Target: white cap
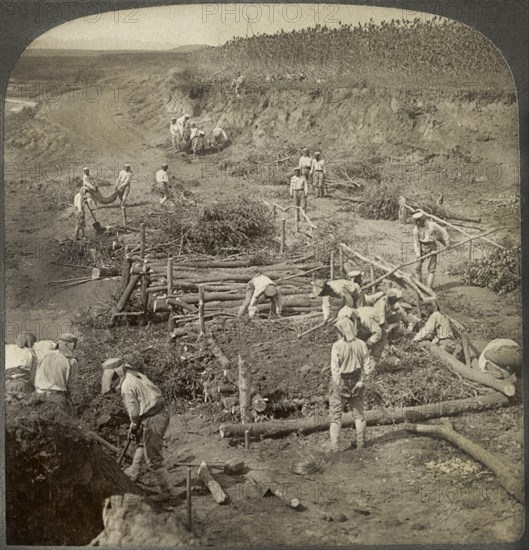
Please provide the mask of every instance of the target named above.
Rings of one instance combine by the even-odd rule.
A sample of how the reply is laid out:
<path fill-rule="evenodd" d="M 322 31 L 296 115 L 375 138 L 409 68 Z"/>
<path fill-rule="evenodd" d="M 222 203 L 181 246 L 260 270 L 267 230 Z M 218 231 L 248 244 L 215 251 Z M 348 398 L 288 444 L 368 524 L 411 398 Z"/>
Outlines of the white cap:
<path fill-rule="evenodd" d="M 425 213 L 424 212 L 419 210 L 420 211 L 415 212 L 412 216 L 412 217 L 414 220 L 418 220 L 423 218 L 425 217 Z"/>
<path fill-rule="evenodd" d="M 184 116 L 186 118 L 190 118 L 190 115 L 186 113 Z"/>
<path fill-rule="evenodd" d="M 89 169 L 89 168 L 85 166 L 83 169 L 83 171 L 88 171 Z"/>
<path fill-rule="evenodd" d="M 352 270 L 347 273 L 347 277 L 353 279 L 359 276 L 360 274 L 361 276 L 363 272 L 359 270 Z"/>
<path fill-rule="evenodd" d="M 317 151 L 313 154 L 316 155 L 321 155 L 320 151 Z"/>

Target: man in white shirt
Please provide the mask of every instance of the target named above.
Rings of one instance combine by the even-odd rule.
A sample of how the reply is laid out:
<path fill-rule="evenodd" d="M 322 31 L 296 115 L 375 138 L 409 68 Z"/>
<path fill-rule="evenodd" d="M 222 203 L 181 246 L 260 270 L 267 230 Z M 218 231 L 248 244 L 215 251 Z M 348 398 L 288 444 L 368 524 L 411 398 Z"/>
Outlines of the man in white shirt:
<path fill-rule="evenodd" d="M 195 123 L 192 123 L 191 126 L 190 139 L 194 158 L 197 151 L 203 148 L 203 143 L 205 132 L 201 130 L 199 130 Z"/>
<path fill-rule="evenodd" d="M 185 134 L 190 116 L 189 114 L 185 114 L 178 118 L 176 122 L 178 129 L 181 141 L 185 140 Z"/>
<path fill-rule="evenodd" d="M 37 368 L 35 379 L 35 388 L 37 393 L 52 401 L 64 411 L 70 413 L 69 397 L 72 386 L 76 381 L 78 376 L 78 364 L 74 354 L 77 343 L 77 337 L 69 333 L 60 334 L 57 349 L 51 351 L 46 354 Z"/>
<path fill-rule="evenodd" d="M 179 145 L 180 133 L 180 129 L 176 117 L 172 117 L 170 124 L 170 128 L 169 126 L 172 142 L 172 146 L 177 152 L 180 148 Z"/>
<path fill-rule="evenodd" d="M 307 208 L 307 202 L 308 186 L 307 181 L 305 177 L 300 175 L 300 167 L 294 169 L 294 174 L 291 178 L 290 187 L 290 195 L 294 200 L 294 204 L 296 207 L 300 207 L 304 210 L 308 209 Z"/>
<path fill-rule="evenodd" d="M 238 312 L 239 317 L 243 316 L 247 309 L 250 318 L 254 317 L 258 310 L 258 303 L 262 297 L 267 299 L 271 302 L 270 311 L 270 315 L 281 315 L 282 306 L 280 293 L 275 283 L 268 277 L 262 274 L 254 277 L 250 280 L 247 286 L 247 291 L 245 299 Z"/>
<path fill-rule="evenodd" d="M 323 159 L 321 159 L 321 154 L 318 150 L 314 154 L 314 159 L 312 159 L 310 171 L 310 176 L 312 180 L 313 185 L 316 190 L 316 198 L 323 198 L 325 195 L 325 188 L 324 184 L 325 174 L 325 163 Z"/>
<path fill-rule="evenodd" d="M 415 225 L 413 232 L 414 242 L 414 249 L 417 260 L 430 253 L 438 250 L 438 241 L 446 247 L 450 247 L 450 239 L 447 231 L 438 224 L 428 219 L 423 211 L 418 211 L 412 215 Z M 428 258 L 428 274 L 426 283 L 428 287 L 433 289 L 434 278 L 437 266 L 437 255 Z M 419 279 L 422 283 L 422 268 L 424 261 L 417 262 L 416 272 Z"/>
<path fill-rule="evenodd" d="M 164 204 L 168 198 L 169 192 L 168 183 L 169 185 L 168 166 L 169 165 L 165 164 L 157 171 L 155 176 L 157 185 L 157 189 L 161 196 L 160 200 L 160 204 Z"/>
<path fill-rule="evenodd" d="M 164 496 L 171 496 L 175 494 L 164 459 L 163 448 L 163 442 L 170 420 L 162 393 L 158 387 L 152 383 L 148 377 L 135 370 L 121 358 L 109 358 L 102 364 L 103 370 L 101 393 L 105 394 L 111 390 L 113 382 L 117 380 L 125 408 L 130 418 L 129 439 L 138 441 L 139 445 L 135 452 L 132 465 L 124 471 L 133 481 L 138 481 L 144 462 L 154 474 Z"/>
<path fill-rule="evenodd" d="M 217 146 L 217 152 L 219 152 L 221 148 L 221 144 L 226 144 L 228 140 L 228 136 L 224 130 L 218 126 L 213 129 L 212 134 L 212 139 L 210 143 L 211 148 Z"/>
<path fill-rule="evenodd" d="M 90 175 L 89 167 L 84 167 L 83 169 L 82 186 L 81 191 L 85 198 L 91 198 L 95 207 L 91 207 L 95 211 L 97 204 L 97 196 L 99 192 L 98 187 L 94 180 Z"/>
<path fill-rule="evenodd" d="M 302 151 L 303 153 L 299 160 L 298 166 L 301 172 L 301 174 L 309 183 L 310 179 L 311 168 L 313 159 L 310 157 L 308 148 L 303 148 Z"/>
<path fill-rule="evenodd" d="M 33 386 L 37 367 L 37 357 L 33 349 L 36 338 L 32 333 L 25 332 L 18 335 L 16 339 L 16 344 L 7 344 L 5 347 L 5 388 L 7 393 L 31 393 L 35 387 Z"/>
<path fill-rule="evenodd" d="M 120 171 L 116 182 L 116 189 L 118 193 L 120 200 L 122 216 L 124 227 L 127 227 L 126 205 L 126 201 L 128 196 L 130 192 L 131 184 L 131 179 L 133 174 L 131 170 L 130 164 L 125 164 L 123 170 Z"/>

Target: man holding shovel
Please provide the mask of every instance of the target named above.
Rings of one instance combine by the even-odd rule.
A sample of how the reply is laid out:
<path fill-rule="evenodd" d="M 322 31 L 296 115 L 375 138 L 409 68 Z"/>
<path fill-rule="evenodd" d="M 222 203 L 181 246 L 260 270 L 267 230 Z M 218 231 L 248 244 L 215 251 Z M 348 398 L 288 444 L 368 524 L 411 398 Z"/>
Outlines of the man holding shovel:
<path fill-rule="evenodd" d="M 152 470 L 158 482 L 163 497 L 174 496 L 175 492 L 171 485 L 169 474 L 164 462 L 163 449 L 163 439 L 169 424 L 170 418 L 160 389 L 156 386 L 144 375 L 136 371 L 121 358 L 110 358 L 103 363 L 102 394 L 109 392 L 113 382 L 117 381 L 117 386 L 120 390 L 126 410 L 130 418 L 128 437 L 141 442 L 135 452 L 132 465 L 124 471 L 133 481 L 138 481 L 144 462 Z"/>

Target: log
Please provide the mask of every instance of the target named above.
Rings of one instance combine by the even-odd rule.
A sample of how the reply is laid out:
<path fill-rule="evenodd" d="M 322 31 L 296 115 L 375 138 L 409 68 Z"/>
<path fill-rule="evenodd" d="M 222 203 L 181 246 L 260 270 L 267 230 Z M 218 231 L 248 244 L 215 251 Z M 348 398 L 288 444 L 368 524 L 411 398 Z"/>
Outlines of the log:
<path fill-rule="evenodd" d="M 106 448 L 115 453 L 116 454 L 118 454 L 122 451 L 95 433 L 91 431 L 90 431 L 86 433 L 88 436 L 96 441 Z"/>
<path fill-rule="evenodd" d="M 511 464 L 505 462 L 497 456 L 483 448 L 476 443 L 455 431 L 450 422 L 446 422 L 440 425 L 405 425 L 404 428 L 408 431 L 423 435 L 439 436 L 465 452 L 473 458 L 480 462 L 493 472 L 504 489 L 513 497 L 524 505 L 524 493 L 523 472 Z M 513 475 L 514 471 L 518 475 Z"/>
<path fill-rule="evenodd" d="M 204 314 L 204 301 L 205 303 L 204 294 L 204 290 L 202 286 L 199 286 L 198 295 L 198 320 L 199 324 L 200 334 L 202 337 L 206 332 L 206 328 Z"/>
<path fill-rule="evenodd" d="M 122 296 L 116 305 L 114 309 L 115 314 L 122 311 L 126 305 L 132 294 L 141 277 L 140 275 L 132 275 L 126 288 Z"/>
<path fill-rule="evenodd" d="M 167 295 L 170 296 L 173 294 L 173 283 L 172 285 L 173 277 L 173 260 L 170 256 L 167 261 L 167 267 L 166 265 L 167 275 Z M 169 314 L 167 324 L 167 328 L 170 334 L 175 327 L 174 324 L 174 309 L 175 309 L 173 304 L 169 304 Z M 156 311 L 156 304 L 153 305 L 153 310 Z"/>
<path fill-rule="evenodd" d="M 491 394 L 474 398 L 446 401 L 438 403 L 409 407 L 401 407 L 386 409 L 378 409 L 366 411 L 366 418 L 368 425 L 383 425 L 451 416 L 471 412 L 475 412 L 508 405 L 510 400 L 498 391 Z M 253 437 L 275 437 L 288 435 L 292 433 L 310 433 L 327 430 L 329 426 L 329 421 L 327 417 L 319 416 L 288 420 L 275 420 L 264 422 L 244 424 L 222 424 L 219 429 L 221 438 L 242 438 L 247 430 Z M 344 413 L 342 420 L 342 427 L 355 425 L 352 413 Z"/>
<path fill-rule="evenodd" d="M 504 380 L 500 380 L 493 377 L 476 369 L 469 368 L 454 357 L 442 349 L 437 345 L 431 342 L 424 342 L 423 345 L 449 369 L 465 378 L 479 383 L 483 385 L 494 389 L 511 398 L 516 392 L 515 386 L 511 383 Z"/>
<path fill-rule="evenodd" d="M 478 239 L 504 228 L 496 228 L 476 236 L 470 237 L 452 245 L 448 246 L 427 254 L 418 259 L 417 258 L 413 260 L 404 263 L 396 267 L 391 271 L 381 276 L 375 281 L 363 286 L 362 289 L 366 289 L 377 284 L 386 278 L 387 278 L 404 267 L 412 265 L 425 260 L 431 257 L 438 255 L 442 253 L 460 246 L 474 240 Z"/>
<path fill-rule="evenodd" d="M 110 267 L 107 268 L 105 267 L 96 268 L 98 267 L 92 269 L 91 277 L 93 280 L 98 279 L 104 277 L 111 277 L 118 276 L 120 273 L 118 268 Z"/>
<path fill-rule="evenodd" d="M 213 354 L 220 362 L 221 366 L 224 370 L 231 368 L 231 363 L 225 355 L 220 347 L 217 343 L 212 336 L 208 336 L 206 341 L 210 350 Z"/>
<path fill-rule="evenodd" d="M 209 490 L 212 496 L 217 504 L 223 504 L 228 501 L 228 497 L 218 482 L 214 478 L 205 461 L 202 461 L 198 471 L 199 476 L 203 482 Z"/>
<path fill-rule="evenodd" d="M 241 422 L 245 423 L 249 421 L 249 417 L 251 402 L 250 396 L 251 388 L 251 369 L 242 358 L 240 354 L 238 356 L 239 380 L 239 402 Z"/>

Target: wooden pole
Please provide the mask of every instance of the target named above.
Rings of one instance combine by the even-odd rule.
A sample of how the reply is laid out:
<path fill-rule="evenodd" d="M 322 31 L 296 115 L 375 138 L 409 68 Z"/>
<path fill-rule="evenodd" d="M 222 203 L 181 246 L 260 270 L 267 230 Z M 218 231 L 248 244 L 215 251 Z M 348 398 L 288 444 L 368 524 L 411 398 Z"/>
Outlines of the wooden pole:
<path fill-rule="evenodd" d="M 441 224 L 446 226 L 461 234 L 466 237 L 471 237 L 471 235 L 445 220 L 427 212 L 423 211 L 426 216 L 436 221 Z M 498 248 L 502 249 L 506 248 L 502 246 L 502 245 L 484 237 L 490 233 L 483 233 L 475 238 L 480 238 L 492 245 Z M 416 209 L 407 204 L 406 203 L 405 208 L 414 213 Z"/>
<path fill-rule="evenodd" d="M 472 261 L 473 259 L 473 243 L 471 240 L 469 243 L 469 247 L 468 251 L 469 261 Z"/>
<path fill-rule="evenodd" d="M 363 286 L 362 289 L 363 290 L 367 289 L 375 285 L 404 267 L 414 264 L 429 258 L 437 255 L 448 250 L 461 246 L 466 243 L 476 239 L 483 238 L 484 235 L 488 235 L 497 231 L 503 228 L 497 228 L 486 232 L 480 235 L 471 237 L 453 245 L 441 249 L 427 254 L 418 259 L 411 260 L 400 265 L 395 268 L 377 279 L 373 282 Z"/>
<path fill-rule="evenodd" d="M 206 329 L 205 325 L 204 310 L 204 305 L 205 301 L 204 296 L 204 289 L 203 285 L 199 285 L 198 290 L 198 296 L 199 294 L 198 303 L 198 315 L 200 334 L 201 336 L 205 335 Z"/>
<path fill-rule="evenodd" d="M 340 272 L 340 276 L 345 276 L 344 265 L 344 258 L 342 245 L 340 243 L 339 248 L 339 260 Z"/>
<path fill-rule="evenodd" d="M 459 374 L 464 378 L 474 381 L 503 393 L 509 397 L 513 397 L 516 391 L 515 387 L 510 381 L 497 379 L 490 375 L 482 372 L 477 369 L 469 368 L 453 356 L 448 353 L 432 342 L 425 342 L 424 345 L 428 348 L 430 352 L 452 371 Z"/>
<path fill-rule="evenodd" d="M 419 421 L 487 410 L 498 407 L 507 406 L 510 402 L 508 398 L 498 391 L 490 394 L 465 399 L 453 400 L 416 406 L 369 410 L 365 412 L 367 425 L 391 425 L 404 422 Z M 242 439 L 247 431 L 254 437 L 273 437 L 284 436 L 294 433 L 312 433 L 329 429 L 330 420 L 327 415 L 317 416 L 286 420 L 276 420 L 246 424 L 225 424 L 220 426 L 219 431 L 221 438 L 234 437 Z M 349 412 L 342 415 L 342 427 L 354 425 L 353 414 Z"/>
<path fill-rule="evenodd" d="M 141 222 L 140 227 L 140 256 L 143 260 L 145 257 L 145 224 Z"/>
<path fill-rule="evenodd" d="M 282 218 L 281 223 L 281 234 L 280 251 L 280 255 L 283 255 L 285 251 L 286 231 L 286 220 Z"/>
<path fill-rule="evenodd" d="M 191 479 L 191 467 L 188 467 L 187 473 L 186 484 L 186 488 L 187 510 L 187 526 L 189 531 L 192 531 L 192 502 Z"/>
<path fill-rule="evenodd" d="M 299 232 L 299 218 L 300 220 L 299 210 L 297 207 L 295 210 L 295 227 L 296 233 Z"/>
<path fill-rule="evenodd" d="M 515 465 L 505 463 L 503 459 L 486 450 L 476 443 L 465 437 L 454 430 L 451 422 L 447 422 L 441 425 L 416 425 L 410 424 L 405 425 L 405 430 L 415 433 L 442 437 L 452 444 L 465 452 L 473 458 L 483 464 L 494 473 L 498 481 L 509 494 L 521 503 L 524 503 L 524 492 L 523 473 Z"/>
<path fill-rule="evenodd" d="M 275 205 L 273 205 L 273 221 L 275 222 L 277 215 L 277 210 Z"/>
<path fill-rule="evenodd" d="M 173 293 L 173 258 L 169 257 L 167 260 L 167 296 L 171 297 Z M 168 332 L 171 333 L 174 328 L 174 305 L 169 303 L 169 316 L 167 326 Z"/>
<path fill-rule="evenodd" d="M 148 310 L 148 295 L 147 291 L 148 285 L 148 278 L 146 273 L 143 273 L 141 281 L 141 289 L 142 309 L 144 314 L 143 319 L 143 324 L 147 324 Z M 144 272 L 145 270 L 145 229 L 145 224 L 141 222 L 140 227 L 140 257 L 143 261 Z"/>
<path fill-rule="evenodd" d="M 331 250 L 330 255 L 330 279 L 333 280 L 334 278 L 334 250 Z"/>
<path fill-rule="evenodd" d="M 374 268 L 373 264 L 369 264 L 370 271 L 371 281 L 374 287 L 374 283 L 376 279 L 375 274 Z"/>
<path fill-rule="evenodd" d="M 245 423 L 249 422 L 249 414 L 251 403 L 251 370 L 239 353 L 238 357 L 239 377 L 239 401 L 241 422 Z"/>

